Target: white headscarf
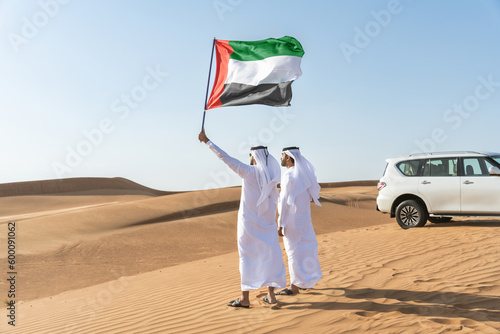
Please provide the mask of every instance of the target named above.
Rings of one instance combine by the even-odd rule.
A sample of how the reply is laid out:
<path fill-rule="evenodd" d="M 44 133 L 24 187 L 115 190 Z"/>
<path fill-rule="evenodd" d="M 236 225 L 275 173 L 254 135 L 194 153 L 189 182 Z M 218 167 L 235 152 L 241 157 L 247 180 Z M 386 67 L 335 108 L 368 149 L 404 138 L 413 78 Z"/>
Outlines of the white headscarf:
<path fill-rule="evenodd" d="M 321 188 L 317 181 L 316 171 L 313 165 L 304 157 L 300 153 L 299 149 L 290 149 L 283 152 L 294 159 L 294 167 L 290 176 L 291 180 L 290 184 L 287 187 L 287 194 L 284 194 L 288 199 L 286 203 L 293 206 L 296 197 L 305 191 L 307 191 L 316 205 L 321 206 L 319 199 L 319 192 Z"/>
<path fill-rule="evenodd" d="M 278 200 L 279 194 L 277 187 L 277 185 L 280 181 L 281 175 L 281 170 L 280 165 L 276 159 L 268 153 L 267 148 L 251 149 L 251 156 L 255 159 L 256 163 L 255 167 L 257 180 L 261 191 L 261 195 L 257 202 L 258 214 L 260 216 L 269 210 L 269 201 L 265 199 L 272 199 L 272 202 L 276 204 Z"/>

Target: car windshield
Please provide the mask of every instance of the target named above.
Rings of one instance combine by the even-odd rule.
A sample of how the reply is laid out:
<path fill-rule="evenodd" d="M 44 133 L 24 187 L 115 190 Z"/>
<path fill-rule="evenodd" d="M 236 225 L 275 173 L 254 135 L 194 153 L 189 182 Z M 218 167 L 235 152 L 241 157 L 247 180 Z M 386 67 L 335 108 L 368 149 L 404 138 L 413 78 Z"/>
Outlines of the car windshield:
<path fill-rule="evenodd" d="M 500 156 L 492 156 L 492 157 L 496 162 L 500 164 Z"/>

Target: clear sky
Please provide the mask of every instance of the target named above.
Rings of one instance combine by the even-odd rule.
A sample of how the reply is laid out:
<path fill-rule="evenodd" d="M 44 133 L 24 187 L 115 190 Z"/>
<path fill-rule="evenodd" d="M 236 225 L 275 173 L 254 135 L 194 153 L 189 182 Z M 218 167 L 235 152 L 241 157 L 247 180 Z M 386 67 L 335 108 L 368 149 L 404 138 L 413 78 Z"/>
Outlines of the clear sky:
<path fill-rule="evenodd" d="M 242 184 L 197 138 L 201 125 L 212 43 L 213 38 L 235 40 L 257 40 L 288 35 L 297 38 L 305 49 L 302 65 L 303 75 L 293 85 L 292 106 L 287 108 L 261 106 L 227 107 L 207 111 L 206 130 L 208 137 L 232 156 L 246 162 L 250 146 L 263 143 L 278 159 L 284 146 L 300 146 L 303 155 L 315 165 L 320 182 L 378 179 L 383 171 L 385 159 L 420 151 L 466 150 L 499 151 L 500 97 L 500 0 L 387 0 L 345 1 L 251 0 L 164 1 L 156 0 L 0 0 L 0 183 L 75 177 L 124 177 L 153 188 L 165 190 L 192 190 Z"/>

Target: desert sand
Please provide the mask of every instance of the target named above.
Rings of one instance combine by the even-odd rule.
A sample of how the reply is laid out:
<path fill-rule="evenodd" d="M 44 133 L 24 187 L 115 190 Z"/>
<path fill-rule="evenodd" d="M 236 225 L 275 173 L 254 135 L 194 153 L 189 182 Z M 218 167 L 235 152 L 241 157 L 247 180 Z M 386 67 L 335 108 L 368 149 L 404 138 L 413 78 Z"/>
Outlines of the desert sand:
<path fill-rule="evenodd" d="M 446 224 L 428 224 L 423 228 L 402 230 L 392 218 L 375 211 L 376 181 L 364 181 L 322 184 L 321 207 L 312 206 L 312 217 L 319 245 L 319 255 L 324 278 L 315 287 L 295 296 L 278 296 L 279 303 L 273 306 L 263 303 L 266 288 L 251 292 L 251 309 L 228 308 L 225 303 L 239 296 L 238 255 L 236 245 L 236 218 L 241 187 L 188 192 L 165 192 L 151 189 L 121 178 L 89 178 L 0 184 L 0 260 L 3 264 L 0 297 L 6 302 L 9 289 L 7 255 L 8 222 L 16 222 L 16 269 L 15 327 L 9 325 L 5 302 L 0 324 L 0 333 L 315 333 L 444 333 L 458 331 L 466 333 L 500 333 L 500 244 L 500 219 L 458 219 Z"/>

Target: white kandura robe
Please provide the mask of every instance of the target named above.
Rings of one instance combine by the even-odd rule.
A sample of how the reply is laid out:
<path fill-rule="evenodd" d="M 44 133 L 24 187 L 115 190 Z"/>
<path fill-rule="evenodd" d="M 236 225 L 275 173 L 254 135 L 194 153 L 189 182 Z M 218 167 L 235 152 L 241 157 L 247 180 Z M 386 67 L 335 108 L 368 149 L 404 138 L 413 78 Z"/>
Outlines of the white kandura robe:
<path fill-rule="evenodd" d="M 282 176 L 280 197 L 279 202 L 279 213 L 278 226 L 283 227 L 284 233 L 283 239 L 288 259 L 288 264 L 290 275 L 290 283 L 300 288 L 311 288 L 323 277 L 322 274 L 318 257 L 318 245 L 312 223 L 310 205 L 312 199 L 307 189 L 296 196 L 293 205 L 287 204 L 287 199 L 284 195 L 291 181 L 290 177 L 295 167 L 290 167 Z"/>
<path fill-rule="evenodd" d="M 241 278 L 241 291 L 248 291 L 267 286 L 281 288 L 286 287 L 286 272 L 275 221 L 276 213 L 276 203 L 269 199 L 269 210 L 259 217 L 257 211 L 257 204 L 261 191 L 257 180 L 256 167 L 245 164 L 230 156 L 210 141 L 206 145 L 238 175 L 243 179 L 240 205 L 238 213 L 237 234 L 239 257 L 239 267 Z"/>

